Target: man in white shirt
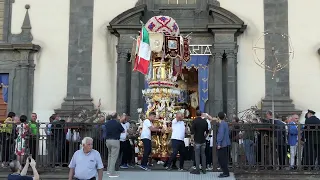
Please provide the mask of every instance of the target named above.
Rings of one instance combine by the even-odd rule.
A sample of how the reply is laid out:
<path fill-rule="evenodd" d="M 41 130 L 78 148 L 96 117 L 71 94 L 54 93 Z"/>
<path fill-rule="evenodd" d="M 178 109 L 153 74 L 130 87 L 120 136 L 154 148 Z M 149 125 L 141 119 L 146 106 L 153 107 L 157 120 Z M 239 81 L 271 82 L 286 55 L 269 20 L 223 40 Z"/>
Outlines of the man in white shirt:
<path fill-rule="evenodd" d="M 154 132 L 158 132 L 160 133 L 164 131 L 164 130 L 157 127 L 154 127 L 152 123 L 155 120 L 156 114 L 155 112 L 150 112 L 149 115 L 149 119 L 145 119 L 143 122 L 141 134 L 140 138 L 143 143 L 143 157 L 141 163 L 140 168 L 144 170 L 149 170 L 148 166 L 147 165 L 149 156 L 151 153 L 152 148 L 151 139 L 151 131 Z"/>
<path fill-rule="evenodd" d="M 171 169 L 171 166 L 173 161 L 176 157 L 179 151 L 180 156 L 179 160 L 180 164 L 179 170 L 183 170 L 185 153 L 185 145 L 184 141 L 186 129 L 185 124 L 183 120 L 184 116 L 181 112 L 179 112 L 176 114 L 176 118 L 172 121 L 172 129 L 171 144 L 173 152 L 172 153 L 169 159 L 165 165 L 165 168 L 169 170 Z"/>
<path fill-rule="evenodd" d="M 125 169 L 129 168 L 128 167 L 128 164 L 130 160 L 131 147 L 130 142 L 128 138 L 128 130 L 130 126 L 130 123 L 126 121 L 128 120 L 128 119 L 126 114 L 124 112 L 120 118 L 120 122 L 123 128 L 124 128 L 124 132 L 120 134 L 120 146 L 119 161 L 121 161 L 120 166 L 120 168 Z"/>

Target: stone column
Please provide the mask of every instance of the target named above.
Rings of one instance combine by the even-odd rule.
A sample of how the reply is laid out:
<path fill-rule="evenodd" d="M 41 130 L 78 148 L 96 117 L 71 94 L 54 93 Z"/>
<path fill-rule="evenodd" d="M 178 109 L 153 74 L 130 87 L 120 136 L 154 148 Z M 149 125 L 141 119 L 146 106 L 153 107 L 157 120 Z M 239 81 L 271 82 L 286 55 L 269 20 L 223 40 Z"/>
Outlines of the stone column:
<path fill-rule="evenodd" d="M 213 110 L 213 114 L 215 117 L 218 113 L 219 112 L 223 110 L 223 88 L 222 69 L 222 65 L 223 51 L 217 51 L 219 52 L 214 52 L 214 72 L 213 70 L 214 76 L 214 95 Z M 211 107 L 210 108 L 211 110 Z"/>
<path fill-rule="evenodd" d="M 34 69 L 33 61 L 30 65 L 29 59 L 31 51 L 27 50 L 18 50 L 15 54 L 15 58 L 18 62 L 15 68 L 15 72 L 13 80 L 14 86 L 14 88 L 12 89 L 14 96 L 12 96 L 12 109 L 16 114 L 21 115 L 27 115 L 27 116 L 31 114 L 33 102 L 33 92 L 31 92 L 33 89 L 33 79 L 31 79 L 30 74 L 33 77 L 33 72 L 30 71 L 30 69 Z"/>
<path fill-rule="evenodd" d="M 129 78 L 128 73 L 131 73 L 132 70 L 129 71 L 128 65 L 132 66 L 131 65 L 128 61 L 130 60 L 130 55 L 132 48 L 132 39 L 129 37 L 134 35 L 130 34 L 126 34 L 122 33 L 124 34 L 120 34 L 120 36 L 117 47 L 118 58 L 117 59 L 117 93 L 116 97 L 117 101 L 116 110 L 119 113 L 129 113 L 130 111 L 130 102 L 129 100 L 133 97 L 130 97 L 131 93 L 130 94 L 131 86 L 131 82 Z"/>
<path fill-rule="evenodd" d="M 65 114 L 65 116 L 70 116 L 74 109 L 81 107 L 89 110 L 93 110 L 94 106 L 92 102 L 91 93 L 91 83 L 92 61 L 92 52 L 93 30 L 93 19 L 94 1 L 82 0 L 70 0 L 69 44 L 68 59 L 68 66 L 67 89 L 67 95 L 62 104 L 61 110 L 57 110 L 59 114 Z"/>
<path fill-rule="evenodd" d="M 209 69 L 208 86 L 208 99 L 206 107 L 206 111 L 208 108 L 208 113 L 212 116 L 216 116 L 214 109 L 214 105 L 215 91 L 215 83 L 214 85 L 215 79 L 215 69 L 214 62 L 215 64 L 214 57 L 214 53 L 213 56 L 209 57 L 208 67 Z"/>
<path fill-rule="evenodd" d="M 230 120 L 232 117 L 232 115 L 237 115 L 237 69 L 236 50 L 228 50 L 227 52 L 226 50 L 227 66 L 227 79 L 226 77 L 227 83 L 227 112 L 226 112 Z"/>

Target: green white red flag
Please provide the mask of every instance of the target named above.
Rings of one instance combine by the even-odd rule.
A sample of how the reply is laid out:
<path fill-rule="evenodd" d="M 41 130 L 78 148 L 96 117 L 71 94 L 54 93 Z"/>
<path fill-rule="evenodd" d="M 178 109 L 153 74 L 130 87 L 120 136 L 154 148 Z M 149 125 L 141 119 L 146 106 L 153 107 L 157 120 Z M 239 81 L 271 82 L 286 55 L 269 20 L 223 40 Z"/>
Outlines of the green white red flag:
<path fill-rule="evenodd" d="M 151 50 L 150 43 L 149 34 L 147 30 L 143 25 L 142 28 L 140 35 L 140 40 L 138 37 L 137 41 L 138 53 L 136 58 L 135 61 L 134 71 L 138 71 L 146 75 L 148 72 L 151 55 Z"/>

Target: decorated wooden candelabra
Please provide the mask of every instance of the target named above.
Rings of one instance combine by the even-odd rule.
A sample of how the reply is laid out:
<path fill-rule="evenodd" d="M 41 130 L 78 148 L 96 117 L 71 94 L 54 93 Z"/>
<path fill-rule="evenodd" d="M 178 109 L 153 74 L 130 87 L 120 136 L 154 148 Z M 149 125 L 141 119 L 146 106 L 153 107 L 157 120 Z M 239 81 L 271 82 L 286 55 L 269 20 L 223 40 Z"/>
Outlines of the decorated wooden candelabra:
<path fill-rule="evenodd" d="M 145 27 L 149 32 L 150 37 L 151 57 L 149 68 L 149 73 L 145 76 L 148 86 L 147 88 L 142 90 L 142 94 L 145 99 L 146 105 L 147 107 L 145 112 L 143 112 L 142 108 L 138 109 L 140 120 L 139 119 L 140 131 L 142 128 L 142 122 L 146 117 L 147 119 L 150 112 L 156 112 L 156 120 L 152 122 L 154 126 L 164 129 L 164 133 L 152 133 L 152 157 L 164 160 L 167 159 L 170 153 L 170 146 L 169 148 L 171 133 L 171 122 L 175 117 L 176 111 L 183 111 L 180 106 L 177 106 L 177 101 L 180 95 L 180 90 L 177 86 L 177 82 L 178 77 L 181 73 L 182 63 L 182 59 L 186 60 L 190 59 L 189 48 L 189 40 L 187 37 L 183 38 L 179 32 L 179 28 L 174 19 L 167 16 L 155 16 L 146 23 Z M 143 144 L 140 140 L 138 145 L 139 149 L 139 156 L 141 157 L 143 153 Z"/>

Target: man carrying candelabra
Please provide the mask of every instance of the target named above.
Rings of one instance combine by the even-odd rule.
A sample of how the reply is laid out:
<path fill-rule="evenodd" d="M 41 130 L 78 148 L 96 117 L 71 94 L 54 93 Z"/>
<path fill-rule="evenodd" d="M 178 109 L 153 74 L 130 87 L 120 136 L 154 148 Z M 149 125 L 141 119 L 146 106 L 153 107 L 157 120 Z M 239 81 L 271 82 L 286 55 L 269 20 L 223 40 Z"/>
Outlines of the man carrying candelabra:
<path fill-rule="evenodd" d="M 149 156 L 150 155 L 152 150 L 151 137 L 151 132 L 164 132 L 164 129 L 156 127 L 154 127 L 152 122 L 156 119 L 156 114 L 155 112 L 151 112 L 147 115 L 149 115 L 148 119 L 145 119 L 143 122 L 141 134 L 140 138 L 143 143 L 143 150 L 144 150 L 142 159 L 141 163 L 140 168 L 147 171 L 149 169 L 147 165 Z"/>
<path fill-rule="evenodd" d="M 183 120 L 184 116 L 183 113 L 179 112 L 176 114 L 176 118 L 172 121 L 172 130 L 171 141 L 172 151 L 173 151 L 169 159 L 164 165 L 165 168 L 169 170 L 171 169 L 172 162 L 176 162 L 173 160 L 175 160 L 179 151 L 180 156 L 179 157 L 180 166 L 179 167 L 179 171 L 183 171 L 184 169 L 185 148 L 184 138 L 187 131 Z"/>

